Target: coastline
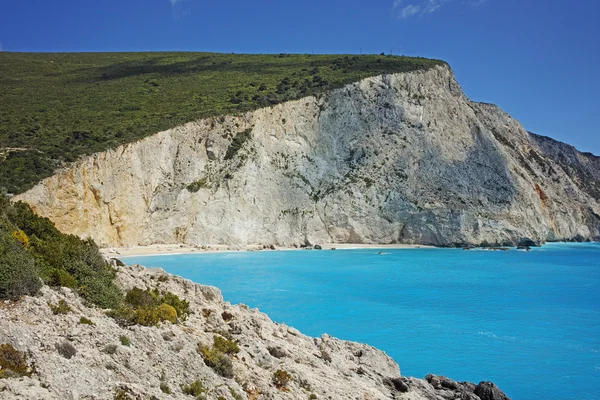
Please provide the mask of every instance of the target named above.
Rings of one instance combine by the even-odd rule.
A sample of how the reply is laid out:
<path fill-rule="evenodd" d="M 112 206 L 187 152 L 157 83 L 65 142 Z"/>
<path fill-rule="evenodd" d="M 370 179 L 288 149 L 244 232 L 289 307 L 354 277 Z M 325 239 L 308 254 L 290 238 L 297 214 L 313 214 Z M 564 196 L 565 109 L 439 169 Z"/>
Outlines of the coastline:
<path fill-rule="evenodd" d="M 248 251 L 279 251 L 302 250 L 302 248 L 290 247 L 279 247 L 272 249 L 257 245 L 239 246 L 217 245 L 193 246 L 182 244 L 152 244 L 154 245 L 122 247 L 109 247 L 100 249 L 101 254 L 106 257 L 158 256 L 163 255 L 200 254 L 210 253 Z M 376 249 L 428 249 L 435 248 L 435 246 L 404 244 L 322 244 L 322 250 Z"/>

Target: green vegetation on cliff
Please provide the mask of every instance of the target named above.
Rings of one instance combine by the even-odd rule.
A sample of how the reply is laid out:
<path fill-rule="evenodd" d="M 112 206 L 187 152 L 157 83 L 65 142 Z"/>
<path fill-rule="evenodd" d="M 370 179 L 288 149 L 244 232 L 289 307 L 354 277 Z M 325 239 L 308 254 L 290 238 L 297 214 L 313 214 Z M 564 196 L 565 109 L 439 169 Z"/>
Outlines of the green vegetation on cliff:
<path fill-rule="evenodd" d="M 443 62 L 429 59 L 372 55 L 351 56 L 335 55 L 242 55 L 207 53 L 2 53 L 0 58 L 0 187 L 11 193 L 19 193 L 28 189 L 65 163 L 76 160 L 79 156 L 109 149 L 196 119 L 243 112 L 312 94 L 317 94 L 373 75 L 428 69 Z"/>
<path fill-rule="evenodd" d="M 67 235 L 60 233 L 49 219 L 37 216 L 25 203 L 12 203 L 4 196 L 0 194 L 0 299 L 18 298 L 23 295 L 35 295 L 43 283 L 57 287 L 61 286 L 73 288 L 89 302 L 104 308 L 114 308 L 121 304 L 123 296 L 114 283 L 115 273 L 99 252 L 97 245 L 91 239 L 83 240 L 73 235 Z M 59 303 L 56 313 L 62 313 Z"/>

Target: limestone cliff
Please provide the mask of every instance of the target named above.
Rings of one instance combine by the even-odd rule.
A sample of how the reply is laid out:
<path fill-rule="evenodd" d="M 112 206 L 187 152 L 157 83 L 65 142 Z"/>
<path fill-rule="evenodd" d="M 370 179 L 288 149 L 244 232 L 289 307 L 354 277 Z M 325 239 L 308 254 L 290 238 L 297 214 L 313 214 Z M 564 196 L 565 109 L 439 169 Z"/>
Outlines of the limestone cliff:
<path fill-rule="evenodd" d="M 192 244 L 265 244 L 290 245 L 306 243 L 410 243 L 444 245 L 459 243 L 513 243 L 526 236 L 537 241 L 600 238 L 599 159 L 526 132 L 520 124 L 495 106 L 471 102 L 463 94 L 449 67 L 440 66 L 424 71 L 372 77 L 316 97 L 309 97 L 240 115 L 197 121 L 80 161 L 16 198 L 30 203 L 36 212 L 53 220 L 61 231 L 91 238 L 106 246 L 185 242 Z"/>
<path fill-rule="evenodd" d="M 118 268 L 117 283 L 124 291 L 136 287 L 171 292 L 189 301 L 191 315 L 180 324 L 162 323 L 158 327 L 138 326 L 120 326 L 102 310 L 84 304 L 81 298 L 65 287 L 57 291 L 43 286 L 40 296 L 0 302 L 0 346 L 9 345 L 28 355 L 26 363 L 34 366 L 33 375 L 21 377 L 0 373 L 0 399 L 55 399 L 142 400 L 151 399 L 211 399 L 242 400 L 291 399 L 376 400 L 392 399 L 425 400 L 461 399 L 474 400 L 509 400 L 498 388 L 487 381 L 477 385 L 465 382 L 459 383 L 443 377 L 428 375 L 425 380 L 401 377 L 398 365 L 384 353 L 368 345 L 344 341 L 325 335 L 318 338 L 307 337 L 292 327 L 275 323 L 256 309 L 224 302 L 219 289 L 201 285 L 167 274 L 160 270 L 134 266 Z M 237 343 L 239 351 L 229 357 L 231 375 L 225 377 L 222 369 L 211 367 L 198 352 L 198 343 L 210 347 L 215 336 L 229 338 Z M 192 397 L 185 393 L 183 386 L 199 380 L 204 391 Z M 53 314 L 48 303 L 55 304 L 62 300 L 72 310 L 64 314 Z M 274 379 L 277 370 L 286 372 L 289 382 Z"/>

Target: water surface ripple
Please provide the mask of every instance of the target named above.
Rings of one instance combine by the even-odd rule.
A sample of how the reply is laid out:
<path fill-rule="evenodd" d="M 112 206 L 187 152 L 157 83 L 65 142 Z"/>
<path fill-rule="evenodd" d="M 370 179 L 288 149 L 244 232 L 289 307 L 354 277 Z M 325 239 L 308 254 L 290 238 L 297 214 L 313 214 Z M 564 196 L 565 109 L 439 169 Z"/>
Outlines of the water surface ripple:
<path fill-rule="evenodd" d="M 384 350 L 398 362 L 404 375 L 423 377 L 428 373 L 444 375 L 460 381 L 492 380 L 513 399 L 580 400 L 600 399 L 600 244 L 550 244 L 527 253 L 515 251 L 504 252 L 470 251 L 447 249 L 384 250 L 387 254 L 382 255 L 376 250 L 242 252 L 134 257 L 124 258 L 124 262 L 163 267 L 168 272 L 202 283 L 220 287 L 226 301 L 257 307 L 278 322 L 284 322 L 311 336 L 318 336 L 324 332 L 343 339 L 364 342 Z"/>

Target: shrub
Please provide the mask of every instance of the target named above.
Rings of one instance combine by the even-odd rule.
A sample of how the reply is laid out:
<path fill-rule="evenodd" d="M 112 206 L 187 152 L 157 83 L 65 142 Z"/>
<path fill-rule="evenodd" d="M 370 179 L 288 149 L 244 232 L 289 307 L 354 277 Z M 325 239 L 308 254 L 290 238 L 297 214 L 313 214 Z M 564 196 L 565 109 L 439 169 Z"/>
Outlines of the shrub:
<path fill-rule="evenodd" d="M 239 352 L 240 350 L 238 345 L 234 342 L 226 339 L 220 336 L 215 335 L 213 338 L 213 348 L 223 353 L 231 355 Z"/>
<path fill-rule="evenodd" d="M 127 292 L 125 299 L 126 304 L 118 309 L 111 311 L 108 315 L 116 319 L 121 325 L 134 324 L 138 324 L 148 326 L 152 326 L 164 321 L 168 321 L 172 323 L 176 323 L 181 319 L 185 319 L 189 312 L 189 303 L 172 293 L 168 292 L 162 295 L 156 289 L 152 291 L 148 289 L 134 288 Z"/>
<path fill-rule="evenodd" d="M 69 273 L 65 270 L 55 268 L 51 270 L 47 283 L 51 286 L 74 288 L 76 288 L 78 283 L 75 277 L 74 277 Z"/>
<path fill-rule="evenodd" d="M 163 393 L 168 394 L 172 394 L 172 392 L 170 388 L 166 383 L 162 382 L 160 384 L 160 388 Z"/>
<path fill-rule="evenodd" d="M 275 386 L 279 389 L 286 389 L 288 384 L 292 379 L 292 377 L 289 373 L 284 370 L 277 370 L 273 375 L 273 382 Z"/>
<path fill-rule="evenodd" d="M 25 295 L 35 295 L 41 286 L 40 280 L 37 276 L 34 260 L 28 253 L 12 236 L 5 233 L 0 229 L 0 299 L 15 299 Z"/>
<path fill-rule="evenodd" d="M 315 400 L 317 399 L 317 395 L 313 393 L 309 395 L 309 400 Z"/>
<path fill-rule="evenodd" d="M 94 326 L 95 324 L 89 319 L 83 316 L 82 316 L 79 321 L 80 324 L 82 324 Z"/>
<path fill-rule="evenodd" d="M 75 356 L 77 352 L 76 348 L 68 341 L 64 341 L 56 344 L 56 348 L 59 354 L 68 359 L 70 359 L 74 356 Z"/>
<path fill-rule="evenodd" d="M 166 292 L 162 298 L 162 302 L 163 302 L 173 307 L 177 312 L 177 317 L 182 321 L 186 319 L 189 312 L 189 302 L 181 299 L 176 295 L 170 292 Z"/>
<path fill-rule="evenodd" d="M 23 245 L 24 247 L 28 247 L 29 245 L 29 239 L 27 235 L 23 231 L 19 229 L 20 230 L 13 231 L 12 234 L 13 238 Z"/>
<path fill-rule="evenodd" d="M 186 186 L 186 188 L 189 192 L 194 193 L 198 192 L 201 188 L 205 188 L 209 187 L 207 178 L 206 177 L 197 180 L 193 182 Z"/>
<path fill-rule="evenodd" d="M 20 202 L 12 203 L 4 196 L 0 194 L 0 298 L 14 298 L 24 295 L 37 293 L 41 285 L 40 279 L 52 286 L 63 286 L 75 289 L 88 301 L 103 308 L 115 308 L 121 303 L 122 295 L 114 283 L 115 272 L 101 255 L 97 246 L 91 239 L 83 240 L 73 235 L 62 234 L 49 219 L 36 216 L 28 205 Z"/>
<path fill-rule="evenodd" d="M 214 370 L 217 374 L 226 378 L 233 378 L 233 366 L 231 360 L 225 354 L 214 348 L 210 348 L 201 344 L 198 344 L 198 351 L 201 355 L 203 359 L 205 364 Z"/>
<path fill-rule="evenodd" d="M 181 388 L 184 394 L 190 395 L 196 397 L 200 396 L 200 395 L 206 391 L 202 384 L 199 380 L 197 380 L 192 383 L 188 385 L 182 385 Z"/>
<path fill-rule="evenodd" d="M 172 323 L 177 323 L 177 313 L 175 309 L 171 306 L 164 303 L 157 307 L 146 308 L 146 309 L 141 308 L 135 311 L 135 315 L 133 321 L 134 323 L 147 326 L 153 326 L 158 324 L 159 322 L 168 321 Z"/>
<path fill-rule="evenodd" d="M 130 342 L 129 338 L 123 335 L 122 334 L 119 338 L 122 345 L 125 346 L 130 346 Z"/>
<path fill-rule="evenodd" d="M 53 304 L 49 302 L 48 303 L 49 306 L 51 310 L 54 315 L 63 314 L 67 314 L 72 311 L 72 309 L 67 303 L 64 299 L 60 299 L 57 304 Z"/>
<path fill-rule="evenodd" d="M 111 270 L 110 272 L 106 271 L 101 274 L 89 276 L 81 279 L 80 282 L 79 293 L 87 300 L 91 303 L 103 308 L 115 309 L 120 306 L 123 297 L 121 291 L 114 283 L 114 271 Z"/>
<path fill-rule="evenodd" d="M 107 354 L 112 355 L 116 354 L 117 350 L 117 345 L 113 344 L 108 344 L 110 345 L 106 345 L 102 350 L 102 352 Z"/>
<path fill-rule="evenodd" d="M 229 391 L 232 397 L 236 400 L 243 400 L 243 399 L 242 395 L 235 391 L 233 388 L 228 386 Z"/>
<path fill-rule="evenodd" d="M 27 355 L 23 352 L 18 351 L 11 344 L 2 344 L 0 347 L 0 379 L 13 377 L 28 376 L 31 374 L 31 370 L 27 363 Z"/>
<path fill-rule="evenodd" d="M 135 287 L 127 292 L 125 298 L 125 302 L 130 305 L 134 307 L 145 308 L 151 307 L 155 304 L 157 296 L 149 290 L 145 290 Z"/>

